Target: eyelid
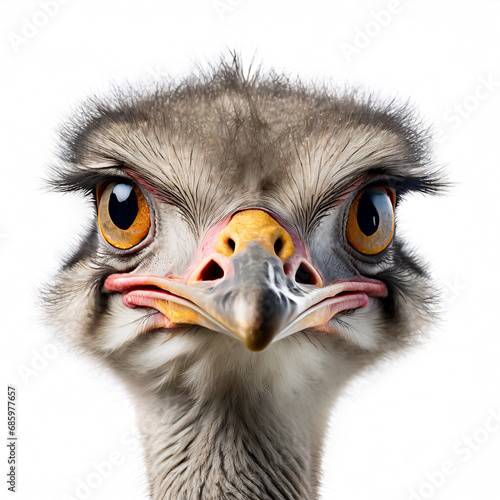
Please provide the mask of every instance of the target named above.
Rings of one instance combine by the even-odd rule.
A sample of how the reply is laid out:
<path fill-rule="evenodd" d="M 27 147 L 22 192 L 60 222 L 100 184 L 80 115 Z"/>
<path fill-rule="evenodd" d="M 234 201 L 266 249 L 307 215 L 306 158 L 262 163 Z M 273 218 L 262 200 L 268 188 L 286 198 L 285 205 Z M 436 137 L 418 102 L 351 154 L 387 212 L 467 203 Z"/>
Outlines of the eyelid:
<path fill-rule="evenodd" d="M 364 175 L 341 193 L 340 197 L 336 205 L 341 206 L 350 200 L 352 201 L 361 191 L 372 188 L 377 188 L 386 189 L 390 191 L 391 200 L 394 207 L 397 197 L 398 188 L 396 189 L 394 180 L 387 177 L 381 176 Z"/>
<path fill-rule="evenodd" d="M 356 190 L 352 192 L 354 192 L 354 196 L 350 193 L 352 197 L 351 203 L 360 193 L 366 190 L 371 189 L 377 188 L 386 191 L 391 201 L 393 208 L 397 207 L 396 206 L 396 202 L 398 198 L 398 192 L 396 188 L 389 182 L 385 179 L 379 179 L 367 183 L 361 186 Z"/>
<path fill-rule="evenodd" d="M 106 181 L 98 184 L 95 189 L 96 194 L 96 198 L 97 204 L 99 204 L 102 194 L 104 190 L 111 181 Z"/>
<path fill-rule="evenodd" d="M 94 187 L 97 202 L 99 203 L 101 197 L 103 192 L 108 185 L 112 183 L 116 183 L 117 184 L 121 183 L 128 184 L 136 184 L 135 180 L 131 177 L 121 176 L 117 174 L 111 174 L 109 175 L 103 175 L 101 180 L 96 184 L 95 189 Z"/>
<path fill-rule="evenodd" d="M 128 168 L 124 168 L 124 171 L 131 177 L 132 181 L 136 183 L 142 190 L 152 194 L 155 197 L 161 200 L 164 196 L 164 194 L 150 182 L 142 176 L 136 172 L 135 172 Z"/>

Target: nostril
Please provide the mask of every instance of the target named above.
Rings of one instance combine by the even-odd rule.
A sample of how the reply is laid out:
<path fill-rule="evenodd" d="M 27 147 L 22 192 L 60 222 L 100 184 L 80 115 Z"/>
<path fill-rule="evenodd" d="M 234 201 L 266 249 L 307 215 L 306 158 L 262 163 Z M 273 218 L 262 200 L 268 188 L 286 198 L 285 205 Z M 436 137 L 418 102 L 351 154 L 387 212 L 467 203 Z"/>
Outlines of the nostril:
<path fill-rule="evenodd" d="M 275 241 L 274 246 L 274 250 L 275 254 L 279 257 L 281 255 L 279 255 L 283 247 L 283 240 L 280 238 L 279 238 Z"/>
<path fill-rule="evenodd" d="M 311 270 L 306 267 L 302 262 L 296 272 L 295 277 L 295 281 L 298 283 L 312 285 L 318 285 L 316 277 Z"/>
<path fill-rule="evenodd" d="M 229 238 L 227 241 L 228 244 L 232 251 L 233 250 L 234 252 L 235 248 L 235 241 L 233 239 Z"/>
<path fill-rule="evenodd" d="M 224 272 L 220 265 L 216 262 L 214 260 L 210 260 L 200 273 L 199 277 L 199 281 L 212 281 L 220 279 L 224 276 Z"/>

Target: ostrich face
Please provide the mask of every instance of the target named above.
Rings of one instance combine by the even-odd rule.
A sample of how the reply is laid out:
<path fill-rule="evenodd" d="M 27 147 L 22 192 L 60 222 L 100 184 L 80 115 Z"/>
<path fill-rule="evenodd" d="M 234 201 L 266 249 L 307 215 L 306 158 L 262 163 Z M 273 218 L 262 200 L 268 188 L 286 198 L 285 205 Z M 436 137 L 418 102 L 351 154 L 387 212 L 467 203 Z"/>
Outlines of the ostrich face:
<path fill-rule="evenodd" d="M 346 359 L 364 360 L 404 345 L 429 317 L 430 289 L 424 269 L 407 253 L 393 224 L 400 198 L 410 191 L 434 191 L 440 185 L 425 168 L 428 158 L 414 121 L 402 110 L 296 87 L 284 81 L 245 80 L 236 69 L 224 68 L 211 77 L 144 95 L 133 94 L 110 102 L 90 105 L 66 131 L 62 157 L 65 163 L 54 182 L 62 190 L 83 190 L 92 198 L 96 213 L 88 236 L 61 271 L 50 292 L 49 311 L 57 325 L 78 344 L 106 358 L 121 372 L 149 382 L 152 387 L 193 379 L 191 368 L 202 366 L 208 379 L 226 375 L 233 380 L 251 374 L 263 384 L 271 372 L 312 374 L 320 366 L 340 367 Z"/>

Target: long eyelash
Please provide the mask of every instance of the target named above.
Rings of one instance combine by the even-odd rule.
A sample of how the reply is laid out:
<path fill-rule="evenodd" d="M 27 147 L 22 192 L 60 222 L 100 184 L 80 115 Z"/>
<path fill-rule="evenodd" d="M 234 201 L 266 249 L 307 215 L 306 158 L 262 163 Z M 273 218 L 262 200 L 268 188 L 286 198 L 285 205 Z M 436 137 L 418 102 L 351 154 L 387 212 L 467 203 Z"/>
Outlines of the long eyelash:
<path fill-rule="evenodd" d="M 95 202 L 96 187 L 100 184 L 112 182 L 137 182 L 134 178 L 112 174 L 107 174 L 102 170 L 111 169 L 120 169 L 127 173 L 136 173 L 140 178 L 144 186 L 153 192 L 162 201 L 178 208 L 186 221 L 190 226 L 194 234 L 198 234 L 202 225 L 198 211 L 199 201 L 195 195 L 183 189 L 180 183 L 168 188 L 160 178 L 151 172 L 144 171 L 136 167 L 132 168 L 120 162 L 114 161 L 115 165 L 94 171 L 90 170 L 80 170 L 75 168 L 69 171 L 53 167 L 51 178 L 48 182 L 49 187 L 57 191 L 65 193 L 82 192 L 87 196 L 92 196 Z"/>
<path fill-rule="evenodd" d="M 103 183 L 116 182 L 121 182 L 130 183 L 131 179 L 124 176 L 120 176 L 116 174 L 108 174 L 98 171 L 94 172 L 88 171 L 76 171 L 65 172 L 61 174 L 58 169 L 48 182 L 50 188 L 65 193 L 81 192 L 89 196 L 93 195 L 98 185 Z"/>
<path fill-rule="evenodd" d="M 377 176 L 381 176 L 372 182 L 363 185 L 358 189 L 365 189 L 373 185 L 379 185 L 383 184 L 396 190 L 396 198 L 398 201 L 408 193 L 413 192 L 419 192 L 427 194 L 439 194 L 443 192 L 451 186 L 442 174 L 432 171 L 418 176 L 398 175 L 388 171 L 383 167 L 376 167 L 362 173 L 362 177 L 369 175 L 370 177 Z M 314 207 L 310 208 L 308 216 L 309 220 L 308 227 L 308 232 L 315 229 L 323 217 L 336 207 L 341 198 L 343 193 L 360 179 L 350 177 L 338 182 L 319 198 Z"/>

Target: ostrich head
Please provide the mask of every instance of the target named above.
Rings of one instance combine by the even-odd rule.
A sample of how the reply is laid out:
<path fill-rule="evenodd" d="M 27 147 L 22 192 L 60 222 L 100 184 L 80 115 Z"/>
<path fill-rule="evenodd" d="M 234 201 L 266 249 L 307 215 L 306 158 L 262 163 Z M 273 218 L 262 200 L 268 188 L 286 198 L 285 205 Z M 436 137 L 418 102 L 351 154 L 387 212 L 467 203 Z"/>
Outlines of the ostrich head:
<path fill-rule="evenodd" d="M 244 76 L 237 62 L 178 84 L 165 84 L 153 91 L 120 93 L 109 100 L 88 102 L 65 129 L 60 164 L 52 181 L 62 191 L 83 191 L 92 201 L 95 213 L 80 247 L 63 266 L 46 296 L 49 314 L 62 336 L 104 360 L 125 380 L 135 398 L 153 499 L 209 498 L 311 499 L 317 496 L 322 443 L 333 398 L 343 384 L 362 367 L 411 343 L 432 315 L 432 291 L 425 270 L 407 250 L 393 222 L 401 199 L 410 191 L 433 192 L 442 184 L 430 168 L 425 135 L 406 108 L 297 84 L 278 76 Z"/>

